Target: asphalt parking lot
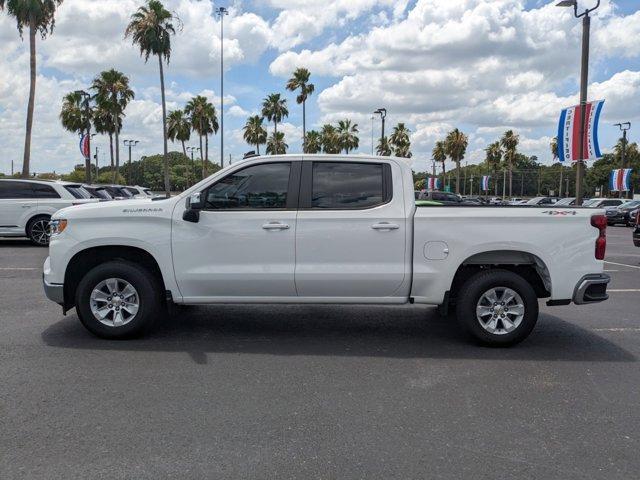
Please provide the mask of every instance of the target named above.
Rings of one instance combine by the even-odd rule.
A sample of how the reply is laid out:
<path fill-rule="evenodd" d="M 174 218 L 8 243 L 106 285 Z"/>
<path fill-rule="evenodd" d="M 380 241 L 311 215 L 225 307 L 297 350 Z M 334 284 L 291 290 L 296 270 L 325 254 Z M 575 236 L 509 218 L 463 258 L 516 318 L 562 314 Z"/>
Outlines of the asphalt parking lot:
<path fill-rule="evenodd" d="M 640 470 L 640 249 L 633 247 L 630 228 L 609 227 L 607 269 L 612 276 L 610 301 L 593 306 L 542 307 L 542 317 L 531 337 L 513 349 L 485 349 L 469 342 L 450 320 L 439 318 L 432 307 L 235 306 L 195 307 L 178 311 L 147 338 L 122 342 L 98 340 L 85 331 L 72 310 L 67 317 L 41 293 L 41 266 L 47 252 L 16 240 L 0 240 L 0 476 L 4 479 L 120 479 L 199 478 L 222 479 L 342 479 L 495 478 L 634 479 Z"/>

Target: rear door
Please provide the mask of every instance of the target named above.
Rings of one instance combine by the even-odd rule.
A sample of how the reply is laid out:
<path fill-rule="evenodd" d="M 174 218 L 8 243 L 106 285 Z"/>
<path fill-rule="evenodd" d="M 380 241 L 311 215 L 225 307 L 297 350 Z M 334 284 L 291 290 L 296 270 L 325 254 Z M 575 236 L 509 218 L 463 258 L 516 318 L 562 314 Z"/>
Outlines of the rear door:
<path fill-rule="evenodd" d="M 0 182 L 0 231 L 11 232 L 20 229 L 24 230 L 26 223 L 31 216 L 36 213 L 37 207 L 37 202 L 30 182 L 25 182 L 17 180 L 4 180 Z"/>
<path fill-rule="evenodd" d="M 388 162 L 331 161 L 323 160 L 303 162 L 296 240 L 296 261 L 295 282 L 299 297 L 373 301 L 382 297 L 395 297 L 405 278 L 405 249 L 407 226 L 401 172 L 398 165 Z"/>

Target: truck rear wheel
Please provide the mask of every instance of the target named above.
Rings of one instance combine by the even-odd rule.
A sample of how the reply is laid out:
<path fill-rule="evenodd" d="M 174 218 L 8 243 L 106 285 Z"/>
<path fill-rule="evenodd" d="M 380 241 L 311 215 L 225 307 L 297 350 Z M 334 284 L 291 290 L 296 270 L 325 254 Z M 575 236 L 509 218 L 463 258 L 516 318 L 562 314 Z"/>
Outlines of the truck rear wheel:
<path fill-rule="evenodd" d="M 528 336 L 536 324 L 538 317 L 538 302 L 536 294 L 533 288 L 524 278 L 510 271 L 497 269 L 480 272 L 469 278 L 463 285 L 458 295 L 456 313 L 459 323 L 474 337 L 482 343 L 489 346 L 509 346 L 519 343 Z"/>
<path fill-rule="evenodd" d="M 76 291 L 76 308 L 80 321 L 91 332 L 97 336 L 109 339 L 122 339 L 138 336 L 148 331 L 161 313 L 162 301 L 161 289 L 151 273 L 136 264 L 124 261 L 112 261 L 94 267 L 81 280 Z"/>

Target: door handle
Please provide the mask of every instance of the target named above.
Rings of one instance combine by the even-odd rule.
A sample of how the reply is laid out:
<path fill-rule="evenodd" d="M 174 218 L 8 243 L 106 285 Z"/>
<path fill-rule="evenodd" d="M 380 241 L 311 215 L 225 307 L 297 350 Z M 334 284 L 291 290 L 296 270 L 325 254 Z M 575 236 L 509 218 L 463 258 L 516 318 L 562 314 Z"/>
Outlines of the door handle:
<path fill-rule="evenodd" d="M 24 204 L 20 206 L 22 206 L 22 208 L 31 208 L 31 205 L 25 204 Z"/>
<path fill-rule="evenodd" d="M 286 230 L 290 228 L 288 224 L 285 224 L 277 222 L 270 222 L 263 225 L 262 226 L 263 229 L 268 230 Z"/>
<path fill-rule="evenodd" d="M 381 222 L 375 224 L 371 226 L 372 229 L 377 230 L 395 230 L 399 229 L 399 225 L 386 222 Z"/>

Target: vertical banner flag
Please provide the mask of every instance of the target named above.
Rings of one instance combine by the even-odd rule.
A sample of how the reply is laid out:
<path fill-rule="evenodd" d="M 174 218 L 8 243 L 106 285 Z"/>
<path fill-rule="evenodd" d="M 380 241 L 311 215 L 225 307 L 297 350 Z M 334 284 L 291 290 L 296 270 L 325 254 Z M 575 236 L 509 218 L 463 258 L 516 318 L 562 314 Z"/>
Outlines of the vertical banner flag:
<path fill-rule="evenodd" d="M 427 186 L 428 190 L 438 190 L 440 187 L 440 181 L 438 178 L 434 177 L 429 177 L 427 180 Z"/>
<path fill-rule="evenodd" d="M 483 176 L 482 179 L 481 185 L 481 189 L 486 192 L 487 190 L 488 192 L 489 188 L 490 176 Z"/>
<path fill-rule="evenodd" d="M 561 111 L 557 137 L 558 141 L 558 149 L 557 153 L 558 157 L 561 162 L 568 161 L 574 162 L 584 160 L 598 159 L 602 156 L 599 146 L 598 137 L 598 128 L 599 120 L 604 100 L 589 102 L 585 104 L 585 126 L 584 137 L 580 140 L 581 109 L 580 105 L 567 108 Z M 582 140 L 584 147 L 584 158 L 580 158 L 580 143 Z"/>
<path fill-rule="evenodd" d="M 609 187 L 610 191 L 631 191 L 631 175 L 632 169 L 616 169 L 612 170 L 610 176 Z"/>
<path fill-rule="evenodd" d="M 80 139 L 79 147 L 82 155 L 86 159 L 90 158 L 89 145 L 89 138 L 90 138 L 87 134 L 83 134 Z"/>

